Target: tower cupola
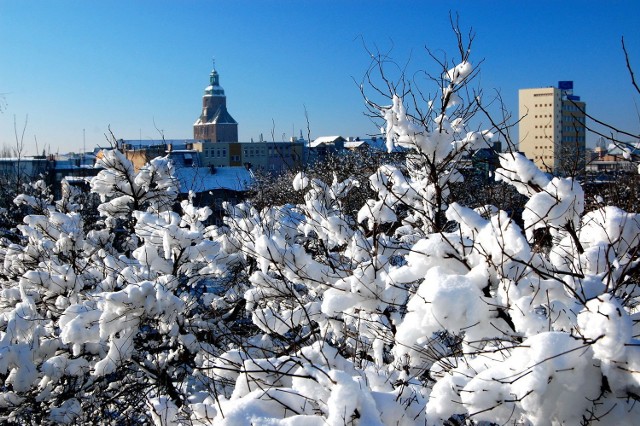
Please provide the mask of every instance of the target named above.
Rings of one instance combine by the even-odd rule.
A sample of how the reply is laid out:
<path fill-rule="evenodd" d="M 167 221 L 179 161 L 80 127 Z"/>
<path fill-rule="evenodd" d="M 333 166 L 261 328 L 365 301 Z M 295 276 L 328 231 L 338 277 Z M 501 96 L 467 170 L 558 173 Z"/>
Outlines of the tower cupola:
<path fill-rule="evenodd" d="M 215 68 L 211 71 L 210 76 L 210 85 L 213 86 L 219 86 L 219 75 L 215 69 Z"/>
<path fill-rule="evenodd" d="M 205 90 L 205 96 L 225 96 L 224 89 L 220 86 L 219 79 L 219 75 L 216 69 L 215 68 L 215 63 L 213 68 L 210 74 L 210 84 Z"/>

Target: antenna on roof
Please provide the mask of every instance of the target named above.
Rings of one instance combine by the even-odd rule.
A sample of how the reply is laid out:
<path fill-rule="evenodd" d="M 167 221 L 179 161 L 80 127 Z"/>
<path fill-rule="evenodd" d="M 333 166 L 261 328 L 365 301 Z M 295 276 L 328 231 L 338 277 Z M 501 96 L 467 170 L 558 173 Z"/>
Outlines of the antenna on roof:
<path fill-rule="evenodd" d="M 212 66 L 214 70 L 215 68 L 215 57 L 212 57 Z"/>

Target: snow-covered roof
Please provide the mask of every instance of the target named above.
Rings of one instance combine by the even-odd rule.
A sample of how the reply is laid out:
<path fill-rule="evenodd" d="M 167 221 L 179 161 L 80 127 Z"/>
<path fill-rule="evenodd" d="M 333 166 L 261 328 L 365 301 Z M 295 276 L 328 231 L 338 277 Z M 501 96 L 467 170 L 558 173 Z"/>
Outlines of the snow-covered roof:
<path fill-rule="evenodd" d="M 317 147 L 322 144 L 333 144 L 340 139 L 345 140 L 343 137 L 339 136 L 325 136 L 323 137 L 319 137 L 317 138 L 308 145 L 312 148 L 313 148 Z"/>
<path fill-rule="evenodd" d="M 45 158 L 21 157 L 3 157 L 5 158 L 0 158 L 0 162 L 8 162 L 12 163 L 17 162 L 21 162 L 25 163 L 30 162 L 44 162 L 49 161 Z"/>
<path fill-rule="evenodd" d="M 210 120 L 208 120 L 209 123 L 224 124 L 238 124 L 235 120 L 229 113 L 224 105 L 221 105 Z"/>
<path fill-rule="evenodd" d="M 161 147 L 170 145 L 173 146 L 184 146 L 190 143 L 197 142 L 197 140 L 191 139 L 162 139 L 158 140 L 148 139 L 146 140 L 121 140 L 124 144 L 132 148 L 138 148 Z"/>
<path fill-rule="evenodd" d="M 124 139 L 120 141 L 126 145 L 134 147 L 146 147 L 159 146 L 163 146 L 171 142 L 170 141 L 161 139 L 159 140 L 150 139 L 136 140 L 124 140 Z"/>
<path fill-rule="evenodd" d="M 225 189 L 235 191 L 246 191 L 251 183 L 253 178 L 251 172 L 244 167 L 226 167 L 216 168 L 213 174 L 210 167 L 179 167 L 175 169 L 175 175 L 180 183 L 180 192 L 185 193 L 192 191 L 197 193 L 220 189 Z"/>
<path fill-rule="evenodd" d="M 347 149 L 356 149 L 361 147 L 364 145 L 375 151 L 387 152 L 386 139 L 384 138 L 378 138 L 374 139 L 367 139 L 352 141 L 348 141 L 344 142 L 344 147 Z M 405 149 L 394 143 L 393 152 L 400 152 Z"/>
<path fill-rule="evenodd" d="M 359 140 L 357 141 L 348 141 L 344 143 L 344 147 L 348 149 L 351 149 L 358 148 L 364 144 L 365 144 L 365 141 L 363 140 Z"/>
<path fill-rule="evenodd" d="M 69 183 L 76 183 L 74 184 L 81 183 L 85 183 L 89 184 L 93 176 L 88 177 L 72 176 L 66 176 L 61 179 Z"/>
<path fill-rule="evenodd" d="M 618 145 L 610 145 L 607 153 L 611 155 L 620 156 L 624 156 L 625 154 L 628 156 L 636 156 L 640 155 L 640 147 L 637 147 L 635 143 L 626 143 L 622 146 Z"/>
<path fill-rule="evenodd" d="M 205 108 L 202 115 L 197 119 L 194 125 L 221 124 L 238 124 L 236 120 L 231 116 L 224 104 L 218 107 L 215 111 L 209 108 Z"/>
<path fill-rule="evenodd" d="M 197 167 L 201 165 L 198 151 L 194 150 L 182 149 L 172 150 L 168 155 L 174 164 L 175 168 L 177 169 L 185 167 L 192 168 L 193 166 Z"/>

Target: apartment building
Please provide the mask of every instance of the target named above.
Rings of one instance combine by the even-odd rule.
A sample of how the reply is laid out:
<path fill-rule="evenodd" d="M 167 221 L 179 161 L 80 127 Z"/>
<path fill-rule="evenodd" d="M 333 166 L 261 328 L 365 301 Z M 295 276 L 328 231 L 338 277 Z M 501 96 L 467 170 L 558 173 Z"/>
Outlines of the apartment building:
<path fill-rule="evenodd" d="M 560 81 L 557 87 L 536 88 L 519 90 L 519 150 L 535 162 L 540 169 L 555 174 L 568 174 L 584 172 L 585 162 L 585 147 L 586 139 L 585 122 L 586 104 L 573 94 L 573 81 Z"/>

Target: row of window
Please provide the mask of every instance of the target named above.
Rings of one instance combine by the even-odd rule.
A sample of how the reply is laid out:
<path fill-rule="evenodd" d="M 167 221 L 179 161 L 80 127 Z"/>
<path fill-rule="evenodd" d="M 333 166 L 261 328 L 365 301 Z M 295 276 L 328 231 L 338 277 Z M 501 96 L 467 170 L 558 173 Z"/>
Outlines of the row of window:
<path fill-rule="evenodd" d="M 220 163 L 216 162 L 211 163 L 210 165 L 214 167 L 225 167 L 228 165 L 226 161 L 224 163 Z M 239 156 L 231 156 L 230 161 L 230 162 L 234 162 L 239 163 L 240 161 L 240 160 Z"/>
<path fill-rule="evenodd" d="M 561 108 L 565 111 L 580 111 L 580 110 L 576 105 L 568 103 L 563 103 L 563 108 Z"/>
<path fill-rule="evenodd" d="M 553 104 L 534 104 L 535 107 L 549 107 L 553 106 Z"/>
<path fill-rule="evenodd" d="M 206 158 L 226 158 L 227 156 L 227 149 L 225 148 L 220 149 L 216 149 L 210 148 L 212 149 L 205 149 L 204 152 Z"/>
<path fill-rule="evenodd" d="M 585 137 L 583 136 L 565 136 L 562 138 L 562 142 L 585 142 Z"/>
<path fill-rule="evenodd" d="M 244 157 L 264 157 L 268 152 L 268 156 L 272 158 L 274 157 L 285 156 L 283 155 L 289 156 L 291 152 L 291 146 L 286 146 L 281 148 L 275 148 L 271 147 L 266 150 L 263 148 L 244 148 L 243 153 Z"/>
<path fill-rule="evenodd" d="M 575 122 L 584 123 L 585 121 L 585 117 L 583 116 L 563 115 L 563 122 L 566 123 L 570 123 Z"/>
<path fill-rule="evenodd" d="M 584 133 L 584 127 L 580 126 L 563 126 L 562 129 L 563 132 L 569 132 Z"/>
<path fill-rule="evenodd" d="M 212 148 L 210 149 L 206 149 L 203 151 L 205 158 L 227 158 L 227 148 L 216 149 Z M 245 158 L 260 157 L 264 157 L 267 152 L 264 148 L 246 148 L 242 151 Z M 268 156 L 274 158 L 283 155 L 290 156 L 290 147 L 287 146 L 287 148 L 281 151 L 286 151 L 286 154 L 275 148 L 268 148 Z M 239 162 L 239 156 L 232 156 L 232 162 L 234 157 L 237 157 Z"/>
<path fill-rule="evenodd" d="M 243 153 L 244 157 L 254 157 L 258 156 L 263 157 L 265 156 L 265 150 L 264 148 L 258 149 L 259 148 L 253 149 L 255 148 L 247 149 L 249 148 L 244 148 Z M 270 147 L 269 151 L 273 150 Z M 270 155 L 271 157 L 271 153 L 270 151 Z"/>

